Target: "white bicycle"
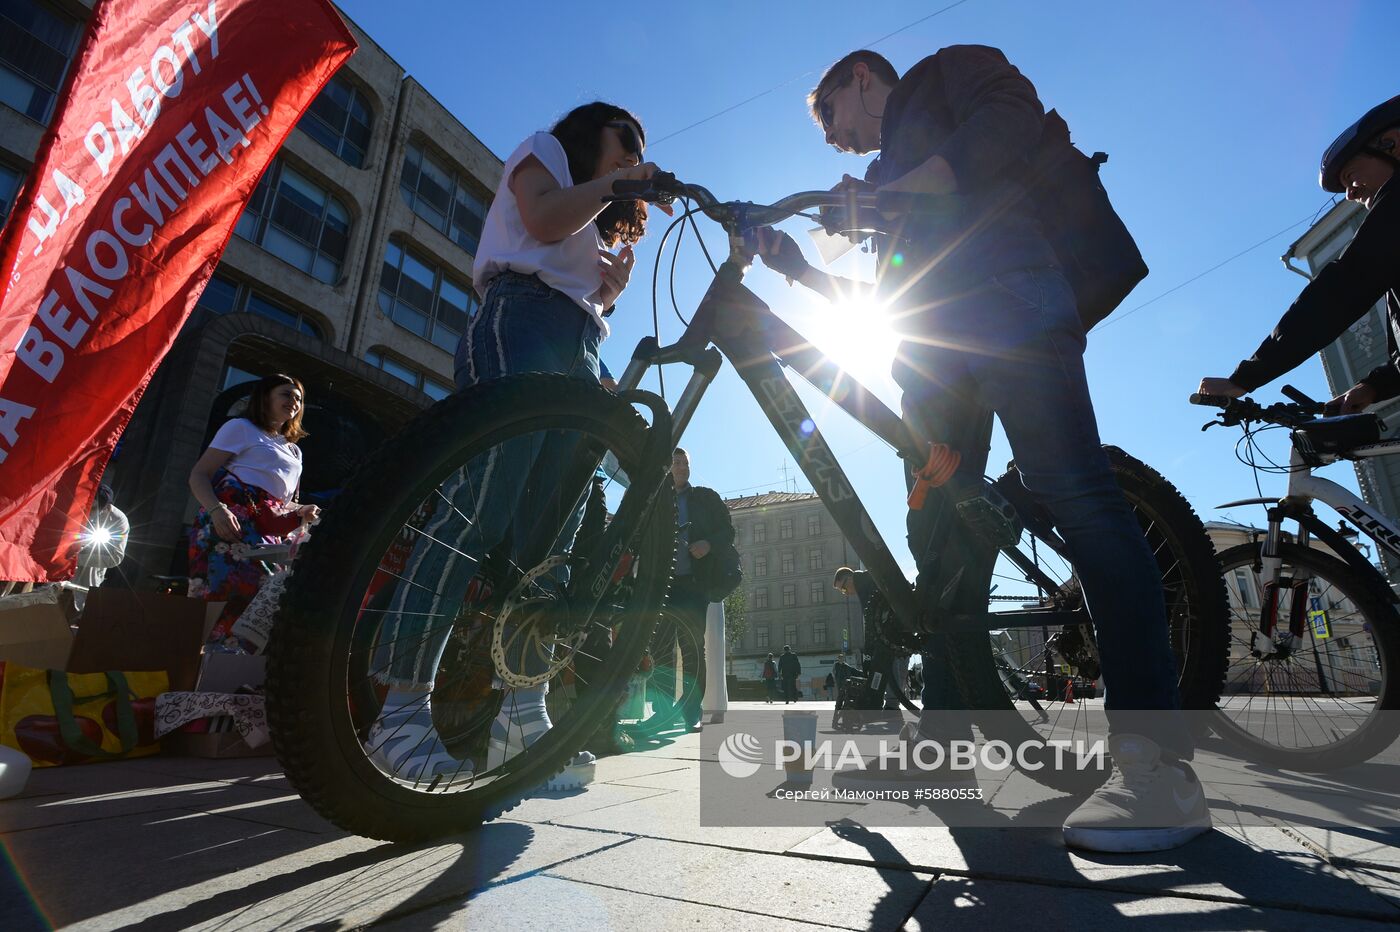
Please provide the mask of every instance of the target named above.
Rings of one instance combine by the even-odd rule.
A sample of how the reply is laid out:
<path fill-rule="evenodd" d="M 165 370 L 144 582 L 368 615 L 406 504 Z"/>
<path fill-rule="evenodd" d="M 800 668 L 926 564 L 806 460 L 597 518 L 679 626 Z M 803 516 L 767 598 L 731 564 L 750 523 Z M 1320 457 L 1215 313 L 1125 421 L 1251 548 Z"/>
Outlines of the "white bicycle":
<path fill-rule="evenodd" d="M 1287 494 L 1281 498 L 1254 498 L 1226 503 L 1222 508 L 1256 503 L 1267 507 L 1267 528 L 1252 542 L 1230 548 L 1219 555 L 1231 602 L 1231 656 L 1214 730 L 1259 761 L 1294 770 L 1329 771 L 1368 760 L 1392 744 L 1400 733 L 1400 618 L 1397 597 L 1386 579 L 1343 533 L 1317 516 L 1313 504 L 1322 502 L 1388 552 L 1400 559 L 1400 526 L 1335 482 L 1315 476 L 1312 470 L 1335 462 L 1400 454 L 1400 440 L 1380 440 L 1384 426 L 1374 413 L 1320 417 L 1323 406 L 1287 385 L 1281 391 L 1294 402 L 1262 406 L 1251 400 L 1192 394 L 1191 403 L 1221 408 L 1220 418 L 1204 426 L 1241 426 L 1247 455 L 1239 458 L 1257 470 L 1288 473 Z M 1259 465 L 1256 434 L 1270 425 L 1289 429 L 1292 443 L 1288 465 Z"/>

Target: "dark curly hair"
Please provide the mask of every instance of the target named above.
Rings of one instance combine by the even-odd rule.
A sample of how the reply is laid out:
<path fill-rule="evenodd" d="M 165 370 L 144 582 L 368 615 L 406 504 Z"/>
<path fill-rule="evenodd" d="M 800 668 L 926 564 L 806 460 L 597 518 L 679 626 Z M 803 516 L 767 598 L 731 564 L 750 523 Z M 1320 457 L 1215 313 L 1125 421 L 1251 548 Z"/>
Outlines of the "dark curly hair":
<path fill-rule="evenodd" d="M 575 185 L 592 179 L 596 172 L 602 148 L 602 134 L 608 121 L 626 120 L 636 125 L 645 145 L 645 131 L 639 119 L 626 109 L 599 100 L 574 108 L 549 130 L 561 144 L 567 156 L 569 170 Z M 620 242 L 631 244 L 637 242 L 644 235 L 647 215 L 645 202 L 640 201 L 617 201 L 609 204 L 595 219 L 595 224 L 606 245 L 610 248 Z"/>

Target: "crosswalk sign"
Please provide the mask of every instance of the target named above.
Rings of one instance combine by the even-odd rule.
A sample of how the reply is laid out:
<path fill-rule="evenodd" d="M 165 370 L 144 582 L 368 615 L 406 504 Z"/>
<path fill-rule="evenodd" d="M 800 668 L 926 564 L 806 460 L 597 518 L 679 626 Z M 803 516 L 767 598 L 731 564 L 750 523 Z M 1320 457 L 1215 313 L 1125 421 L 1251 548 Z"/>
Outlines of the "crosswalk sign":
<path fill-rule="evenodd" d="M 1307 615 L 1314 639 L 1325 639 L 1331 637 L 1330 623 L 1325 610 L 1310 610 Z"/>

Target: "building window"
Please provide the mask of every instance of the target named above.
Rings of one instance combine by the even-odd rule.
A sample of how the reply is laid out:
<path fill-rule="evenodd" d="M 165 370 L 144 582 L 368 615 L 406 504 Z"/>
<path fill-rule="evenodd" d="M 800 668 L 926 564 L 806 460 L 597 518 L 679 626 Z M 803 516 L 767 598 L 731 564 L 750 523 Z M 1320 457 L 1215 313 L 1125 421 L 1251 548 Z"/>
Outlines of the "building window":
<path fill-rule="evenodd" d="M 792 518 L 780 519 L 780 538 L 785 540 L 794 538 L 794 523 Z"/>
<path fill-rule="evenodd" d="M 81 28 L 78 22 L 35 0 L 0 0 L 0 101 L 39 123 L 46 125 L 52 116 L 58 93 L 63 83 L 68 65 L 76 47 Z"/>
<path fill-rule="evenodd" d="M 766 576 L 768 572 L 767 560 L 767 556 L 763 554 L 753 556 L 753 572 L 755 576 Z"/>
<path fill-rule="evenodd" d="M 782 574 L 787 575 L 792 574 L 795 570 L 795 555 L 790 552 L 781 553 L 780 562 L 780 570 Z"/>
<path fill-rule="evenodd" d="M 219 274 L 213 274 L 198 300 L 197 305 L 219 314 L 247 312 L 270 319 L 320 340 L 325 340 L 321 327 L 314 321 L 297 312 L 285 308 L 238 281 Z"/>
<path fill-rule="evenodd" d="M 339 278 L 347 250 L 350 225 L 349 213 L 343 204 L 296 170 L 288 168 L 279 157 L 266 172 L 237 223 L 234 233 L 325 283 L 335 283 Z"/>
<path fill-rule="evenodd" d="M 827 626 L 825 622 L 814 622 L 812 626 L 812 644 L 820 646 L 827 644 Z"/>
<path fill-rule="evenodd" d="M 824 604 L 827 584 L 825 581 L 815 580 L 810 583 L 809 594 L 811 604 Z"/>
<path fill-rule="evenodd" d="M 755 644 L 757 648 L 765 648 L 769 647 L 769 628 L 766 626 L 755 626 Z"/>
<path fill-rule="evenodd" d="M 486 198 L 471 184 L 445 166 L 416 143 L 410 143 L 406 152 L 401 179 L 401 191 L 410 208 L 418 215 L 470 253 L 476 254 L 487 208 Z"/>
<path fill-rule="evenodd" d="M 0 226 L 2 226 L 14 204 L 18 189 L 24 177 L 20 172 L 6 165 L 0 164 Z"/>
<path fill-rule="evenodd" d="M 766 523 L 759 521 L 753 526 L 752 535 L 752 543 L 762 543 L 766 542 Z"/>
<path fill-rule="evenodd" d="M 807 517 L 807 532 L 809 536 L 817 536 L 821 534 L 821 519 L 820 515 L 814 514 Z"/>
<path fill-rule="evenodd" d="M 754 608 L 757 610 L 768 609 L 768 589 L 765 587 L 761 587 L 754 590 Z"/>
<path fill-rule="evenodd" d="M 452 386 L 435 379 L 416 369 L 376 350 L 370 350 L 365 355 L 365 359 L 372 365 L 422 391 L 436 401 L 447 397 L 453 393 Z"/>
<path fill-rule="evenodd" d="M 791 646 L 795 647 L 799 645 L 798 634 L 798 627 L 794 624 L 789 624 L 784 626 L 784 630 L 785 646 Z"/>
<path fill-rule="evenodd" d="M 397 324 L 426 339 L 450 353 L 454 353 L 471 315 L 475 313 L 477 302 L 469 286 L 455 281 L 439 266 L 392 242 L 385 251 L 378 301 L 381 311 Z"/>
<path fill-rule="evenodd" d="M 363 167 L 371 135 L 372 111 L 365 96 L 350 82 L 338 76 L 331 79 L 312 103 L 298 125 L 300 129 L 346 163 L 356 168 Z"/>
<path fill-rule="evenodd" d="M 1242 607 L 1248 610 L 1256 610 L 1260 607 L 1257 593 L 1255 587 L 1255 578 L 1253 573 L 1245 569 L 1236 569 L 1234 573 L 1236 584 L 1242 603 Z"/>
<path fill-rule="evenodd" d="M 788 584 L 782 586 L 782 599 L 784 607 L 793 607 L 797 605 L 796 594 L 796 586 L 792 584 Z"/>
<path fill-rule="evenodd" d="M 823 551 L 819 548 L 814 548 L 809 551 L 809 560 L 808 558 L 809 571 L 817 571 L 823 569 Z"/>

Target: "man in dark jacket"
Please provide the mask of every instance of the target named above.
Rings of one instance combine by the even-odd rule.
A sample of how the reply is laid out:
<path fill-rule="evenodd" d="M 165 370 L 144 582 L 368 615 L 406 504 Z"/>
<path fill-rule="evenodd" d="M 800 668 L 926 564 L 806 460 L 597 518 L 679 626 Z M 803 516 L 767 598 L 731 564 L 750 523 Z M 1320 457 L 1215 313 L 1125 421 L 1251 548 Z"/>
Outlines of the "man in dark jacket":
<path fill-rule="evenodd" d="M 718 494 L 712 489 L 690 485 L 690 461 L 687 451 L 678 447 L 673 454 L 671 474 L 676 491 L 678 522 L 677 548 L 670 606 L 695 635 L 695 642 L 703 645 L 707 611 L 717 577 L 724 572 L 721 563 L 732 551 L 735 534 L 729 511 Z M 693 698 L 684 713 L 687 726 L 694 728 L 700 724 L 704 684 L 689 693 Z"/>
<path fill-rule="evenodd" d="M 1339 414 L 1351 413 L 1400 395 L 1400 185 L 1400 160 L 1400 95 L 1370 110 L 1324 151 L 1320 178 L 1323 189 L 1365 204 L 1369 212 L 1341 255 L 1322 267 L 1250 359 L 1240 362 L 1229 379 L 1204 378 L 1199 387 L 1200 393 L 1237 398 L 1279 377 L 1331 343 L 1384 296 L 1387 304 L 1389 359 L 1331 402 L 1329 408 Z"/>
<path fill-rule="evenodd" d="M 945 493 L 908 515 L 909 540 L 917 567 L 921 604 L 943 610 L 983 612 L 986 595 L 960 583 L 984 575 L 952 572 L 960 556 L 944 545 L 955 522 L 952 502 L 980 493 L 993 413 L 1000 418 L 1026 486 L 1048 510 L 1070 547 L 1096 626 L 1105 677 L 1113 683 L 1109 713 L 1115 773 L 1065 824 L 1067 843 L 1106 850 L 1156 850 L 1184 843 L 1211 825 L 1204 795 L 1188 764 L 1193 744 L 1181 717 L 1159 569 L 1110 469 L 1099 438 L 1082 358 L 1086 343 L 1075 297 L 1025 195 L 1029 166 L 1049 136 L 1045 111 L 1033 85 L 997 49 L 972 45 L 948 47 L 914 65 L 902 79 L 883 56 L 861 49 L 832 64 L 808 98 L 809 109 L 830 144 L 851 154 L 881 153 L 861 182 L 846 176 L 843 187 L 930 196 L 932 209 L 893 218 L 891 234 L 878 237 L 878 291 L 904 340 L 893 365 L 906 421 L 920 443 L 945 442 L 962 455 Z M 811 267 L 789 236 L 768 231 L 759 237 L 759 255 L 769 267 L 826 295 L 849 294 L 856 287 Z M 962 704 L 950 677 L 927 676 L 923 696 L 925 709 L 954 709 Z M 932 638 L 927 655 L 942 655 L 946 640 Z"/>
<path fill-rule="evenodd" d="M 792 650 L 791 646 L 785 646 L 783 652 L 778 661 L 778 669 L 782 682 L 785 704 L 798 701 L 797 680 L 801 672 L 801 665 L 798 657 Z"/>

